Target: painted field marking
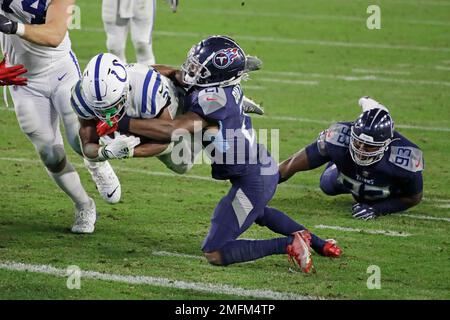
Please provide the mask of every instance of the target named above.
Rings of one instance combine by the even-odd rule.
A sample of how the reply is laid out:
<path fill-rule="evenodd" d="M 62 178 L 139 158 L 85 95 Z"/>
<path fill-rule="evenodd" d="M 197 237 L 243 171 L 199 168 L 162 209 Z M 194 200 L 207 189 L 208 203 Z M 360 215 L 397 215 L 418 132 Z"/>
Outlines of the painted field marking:
<path fill-rule="evenodd" d="M 438 70 L 446 71 L 450 71 L 450 67 L 442 66 L 435 66 L 435 69 Z"/>
<path fill-rule="evenodd" d="M 114 166 L 112 167 L 116 170 L 126 172 L 149 175 L 150 176 L 158 176 L 175 178 L 199 180 L 204 181 L 227 185 L 230 183 L 226 180 L 217 180 L 207 176 L 195 175 L 188 174 L 180 175 L 173 173 L 168 172 L 152 171 L 141 169 L 130 168 L 118 166 Z M 39 160 L 20 158 L 0 157 L 0 161 L 16 162 L 20 162 L 35 165 L 41 165 L 41 161 Z M 302 189 L 314 191 L 320 191 L 320 187 L 314 187 L 306 185 L 288 183 L 284 183 L 277 186 L 283 188 L 287 188 Z M 439 206 L 443 204 L 450 204 L 450 199 L 430 198 L 424 196 L 423 201 L 431 202 L 434 206 Z M 84 169 L 85 167 L 83 164 L 71 161 L 71 162 L 74 167 Z"/>
<path fill-rule="evenodd" d="M 426 220 L 444 221 L 449 222 L 450 222 L 450 218 L 441 217 L 437 217 L 421 215 L 405 214 L 397 214 L 400 216 L 411 218 Z"/>
<path fill-rule="evenodd" d="M 332 74 L 312 73 L 308 72 L 288 71 L 278 71 L 260 70 L 257 74 L 266 75 L 278 76 L 287 77 L 300 77 L 317 78 L 337 80 L 347 81 L 351 82 L 356 81 L 374 81 L 391 83 L 423 85 L 442 86 L 446 87 L 450 86 L 450 82 L 434 80 L 412 79 L 405 79 L 387 78 L 374 75 L 370 75 L 356 76 L 352 75 Z M 259 78 L 255 77 L 254 81 L 258 81 Z"/>
<path fill-rule="evenodd" d="M 328 229 L 340 231 L 353 232 L 372 234 L 379 235 L 383 235 L 397 237 L 407 237 L 412 235 L 412 234 L 404 232 L 400 232 L 387 230 L 379 230 L 363 229 L 346 227 L 336 226 L 320 225 L 316 225 L 313 227 L 320 229 Z"/>
<path fill-rule="evenodd" d="M 450 52 L 450 48 L 446 47 L 433 47 L 425 46 L 403 45 L 397 45 L 378 43 L 363 43 L 351 42 L 308 39 L 285 38 L 281 37 L 262 36 L 238 35 L 234 39 L 239 40 L 255 41 L 273 43 L 280 43 L 296 45 L 307 45 L 333 47 L 346 47 L 350 48 L 373 49 L 403 50 L 410 51 L 420 51 L 443 52 Z M 207 33 L 187 32 L 163 31 L 154 31 L 154 34 L 158 36 L 173 37 L 179 37 L 184 38 L 189 37 L 201 39 L 209 35 Z M 73 32 L 95 32 L 104 33 L 104 29 L 100 28 L 93 28 L 89 27 L 78 30 L 73 30 Z"/>
<path fill-rule="evenodd" d="M 152 254 L 156 256 L 165 256 L 181 258 L 193 259 L 200 260 L 204 260 L 206 261 L 204 257 L 202 256 L 196 255 L 192 255 L 175 252 L 161 251 L 152 251 Z"/>
<path fill-rule="evenodd" d="M 251 297 L 263 299 L 288 300 L 313 300 L 324 299 L 320 297 L 307 296 L 289 292 L 284 292 L 260 289 L 247 289 L 224 284 L 218 284 L 183 281 L 160 277 L 144 276 L 137 276 L 103 273 L 86 270 L 81 270 L 81 277 L 94 280 L 110 281 L 131 284 L 147 285 L 174 289 L 191 290 L 214 294 L 221 294 L 245 297 Z M 51 275 L 64 278 L 67 277 L 67 270 L 47 265 L 37 265 L 6 261 L 0 263 L 0 269 L 23 272 L 30 272 Z"/>
<path fill-rule="evenodd" d="M 410 75 L 411 73 L 407 71 L 402 71 L 386 70 L 368 69 L 359 68 L 356 68 L 352 69 L 352 72 L 357 73 L 369 73 L 378 74 L 397 75 Z"/>
<path fill-rule="evenodd" d="M 330 125 L 333 123 L 338 122 L 338 120 L 326 120 L 312 119 L 300 117 L 286 116 L 273 116 L 265 115 L 263 116 L 255 116 L 256 119 L 265 120 L 274 120 L 291 121 L 295 121 L 309 123 L 313 123 L 326 125 Z M 434 127 L 411 125 L 404 125 L 398 124 L 400 125 L 396 125 L 397 128 L 411 130 L 435 131 L 436 132 L 450 132 L 450 128 L 442 127 Z M 14 108 L 7 108 L 3 106 L 0 106 L 0 110 L 6 110 L 4 111 L 14 112 Z"/>

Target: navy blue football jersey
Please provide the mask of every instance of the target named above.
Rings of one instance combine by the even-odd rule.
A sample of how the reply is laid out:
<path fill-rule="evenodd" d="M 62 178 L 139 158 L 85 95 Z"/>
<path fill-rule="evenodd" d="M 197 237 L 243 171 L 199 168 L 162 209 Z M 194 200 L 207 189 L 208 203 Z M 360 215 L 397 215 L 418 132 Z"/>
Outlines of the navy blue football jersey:
<path fill-rule="evenodd" d="M 421 192 L 423 187 L 422 174 L 424 163 L 422 152 L 419 147 L 397 132 L 395 132 L 392 141 L 381 160 L 369 166 L 359 166 L 352 160 L 349 149 L 351 126 L 351 122 L 335 123 L 328 129 L 321 133 L 317 141 L 307 147 L 306 150 L 311 169 L 329 162 L 334 163 L 339 171 L 339 180 L 355 197 L 369 201 L 374 201 L 387 198 L 391 196 L 404 196 L 413 195 Z"/>
<path fill-rule="evenodd" d="M 208 155 L 212 155 L 212 177 L 218 179 L 227 179 L 246 174 L 251 167 L 267 163 L 273 160 L 266 153 L 264 146 L 257 144 L 250 117 L 243 112 L 242 103 L 244 94 L 239 84 L 233 86 L 200 88 L 189 93 L 186 97 L 186 108 L 190 111 L 196 113 L 209 122 L 218 124 L 219 130 L 208 139 L 204 145 Z M 263 161 L 261 155 L 266 157 Z"/>

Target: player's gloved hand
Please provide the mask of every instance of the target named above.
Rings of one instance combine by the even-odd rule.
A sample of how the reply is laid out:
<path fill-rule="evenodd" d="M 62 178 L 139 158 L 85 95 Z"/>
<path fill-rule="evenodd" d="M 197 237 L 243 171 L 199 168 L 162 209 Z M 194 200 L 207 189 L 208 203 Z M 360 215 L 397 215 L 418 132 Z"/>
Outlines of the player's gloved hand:
<path fill-rule="evenodd" d="M 18 85 L 22 86 L 27 85 L 27 80 L 29 79 L 22 77 L 18 77 L 21 75 L 27 72 L 27 71 L 22 64 L 9 67 L 6 66 L 6 57 L 4 57 L 2 61 L 0 63 L 0 85 L 4 86 L 5 85 Z"/>
<path fill-rule="evenodd" d="M 140 144 L 140 138 L 133 136 L 127 136 L 118 134 L 118 132 L 115 132 L 115 138 L 113 139 L 106 136 L 103 140 L 107 145 L 100 147 L 99 153 L 106 159 L 121 159 L 133 157 L 135 147 Z"/>
<path fill-rule="evenodd" d="M 247 55 L 246 58 L 244 72 L 248 72 L 260 70 L 262 66 L 262 60 L 255 56 L 253 56 Z"/>
<path fill-rule="evenodd" d="M 114 116 L 111 120 L 113 124 L 114 125 L 110 126 L 104 121 L 98 121 L 96 126 L 96 130 L 99 137 L 103 137 L 102 136 L 111 134 L 117 131 L 118 129 L 118 125 L 117 116 Z"/>
<path fill-rule="evenodd" d="M 1 13 L 0 15 L 0 32 L 2 32 L 6 34 L 16 34 L 18 26 L 18 23 L 9 19 L 3 15 Z"/>
<path fill-rule="evenodd" d="M 250 99 L 245 96 L 244 95 L 243 102 L 243 111 L 246 113 L 254 113 L 259 115 L 263 115 L 264 113 L 264 111 L 261 105 Z"/>
<path fill-rule="evenodd" d="M 352 215 L 355 219 L 368 220 L 374 219 L 378 217 L 379 213 L 373 208 L 367 204 L 357 203 L 352 207 Z"/>

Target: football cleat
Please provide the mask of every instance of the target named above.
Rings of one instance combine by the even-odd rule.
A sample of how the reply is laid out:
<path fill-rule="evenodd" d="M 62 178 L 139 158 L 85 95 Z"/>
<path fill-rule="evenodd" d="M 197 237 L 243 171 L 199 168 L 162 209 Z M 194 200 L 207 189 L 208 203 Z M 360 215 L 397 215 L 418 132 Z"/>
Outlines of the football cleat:
<path fill-rule="evenodd" d="M 178 3 L 179 5 L 179 0 L 167 0 L 167 1 L 171 7 L 173 13 L 175 13 L 177 11 Z"/>
<path fill-rule="evenodd" d="M 90 198 L 90 203 L 86 206 L 79 208 L 75 208 L 75 221 L 71 229 L 71 232 L 80 234 L 84 234 L 93 233 L 95 228 L 96 216 L 96 206 L 94 200 Z"/>
<path fill-rule="evenodd" d="M 258 104 L 252 100 L 244 96 L 243 101 L 243 111 L 246 113 L 254 113 L 259 115 L 263 115 L 264 114 L 264 110 L 262 108 L 260 104 Z"/>
<path fill-rule="evenodd" d="M 260 70 L 262 66 L 262 60 L 261 60 L 255 56 L 246 55 L 244 72 L 250 72 Z"/>
<path fill-rule="evenodd" d="M 322 250 L 322 255 L 327 257 L 338 258 L 342 255 L 342 250 L 338 245 L 337 247 L 337 242 L 333 239 L 327 239 L 325 244 Z"/>
<path fill-rule="evenodd" d="M 85 166 L 86 166 L 92 178 L 96 184 L 98 190 L 103 199 L 110 204 L 114 204 L 119 202 L 121 197 L 121 186 L 118 178 L 108 161 L 100 162 L 91 162 L 85 159 L 84 160 Z"/>
<path fill-rule="evenodd" d="M 294 264 L 296 262 L 300 267 L 303 272 L 308 273 L 312 270 L 313 264 L 310 250 L 311 236 L 308 230 L 302 230 L 292 234 L 294 237 L 293 242 L 289 245 L 286 248 L 290 262 Z"/>

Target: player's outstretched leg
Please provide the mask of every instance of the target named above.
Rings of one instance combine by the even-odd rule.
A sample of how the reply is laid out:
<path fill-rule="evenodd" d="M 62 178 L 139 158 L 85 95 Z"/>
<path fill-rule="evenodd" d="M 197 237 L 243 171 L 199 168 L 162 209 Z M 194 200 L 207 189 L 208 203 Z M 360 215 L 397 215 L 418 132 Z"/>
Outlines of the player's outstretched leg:
<path fill-rule="evenodd" d="M 277 177 L 262 177 L 256 176 L 248 176 L 234 180 L 233 185 L 229 192 L 219 203 L 215 209 L 211 222 L 211 227 L 202 247 L 205 256 L 210 263 L 216 265 L 224 265 L 255 260 L 272 254 L 288 254 L 297 261 L 304 272 L 310 272 L 312 265 L 310 258 L 309 242 L 306 238 L 297 236 L 295 232 L 291 235 L 284 237 L 265 240 L 235 240 L 246 230 L 263 214 L 265 206 L 275 191 Z"/>
<path fill-rule="evenodd" d="M 12 93 L 17 118 L 21 129 L 31 141 L 45 166 L 49 175 L 61 189 L 71 198 L 75 205 L 75 223 L 72 229 L 73 232 L 82 233 L 92 233 L 94 230 L 94 226 L 96 218 L 96 210 L 94 202 L 87 194 L 82 185 L 78 174 L 73 167 L 67 160 L 63 144 L 63 140 L 59 128 L 59 122 L 58 115 L 52 107 L 48 98 L 30 93 L 27 88 L 18 88 L 17 90 L 13 90 Z"/>

